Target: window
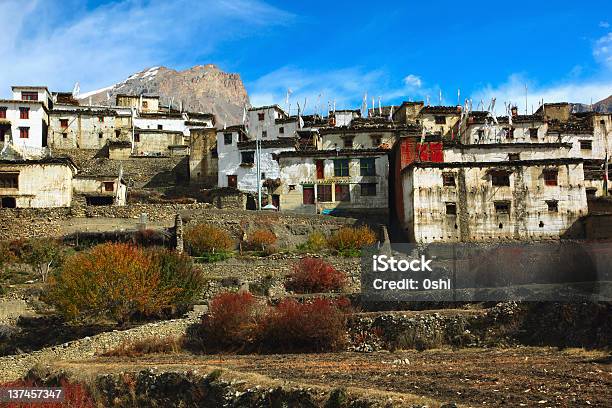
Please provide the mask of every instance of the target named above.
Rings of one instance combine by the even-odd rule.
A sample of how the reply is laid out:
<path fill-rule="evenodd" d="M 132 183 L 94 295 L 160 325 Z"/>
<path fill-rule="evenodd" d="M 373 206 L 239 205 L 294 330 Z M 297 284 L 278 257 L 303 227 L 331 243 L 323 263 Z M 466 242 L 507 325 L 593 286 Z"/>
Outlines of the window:
<path fill-rule="evenodd" d="M 501 214 L 509 214 L 510 212 L 510 202 L 508 201 L 495 201 L 494 203 L 495 211 L 496 213 Z"/>
<path fill-rule="evenodd" d="M 331 185 L 317 185 L 317 201 L 320 202 L 330 202 L 332 201 L 331 190 Z"/>
<path fill-rule="evenodd" d="M 99 116 L 98 119 L 99 122 L 102 123 L 104 122 L 104 118 L 103 116 Z"/>
<path fill-rule="evenodd" d="M 21 139 L 25 139 L 29 138 L 29 127 L 20 127 L 19 129 L 20 133 L 20 137 Z"/>
<path fill-rule="evenodd" d="M 261 180 L 265 180 L 266 178 L 266 174 L 265 172 L 261 172 Z"/>
<path fill-rule="evenodd" d="M 227 177 L 228 187 L 233 188 L 237 188 L 237 175 L 227 175 Z"/>
<path fill-rule="evenodd" d="M 289 191 L 295 191 L 296 185 L 289 185 L 288 187 Z"/>
<path fill-rule="evenodd" d="M 67 139 L 68 134 L 65 132 L 62 133 L 62 138 L 65 139 Z"/>
<path fill-rule="evenodd" d="M 529 134 L 531 139 L 537 139 L 538 137 L 538 129 L 536 128 L 529 128 Z"/>
<path fill-rule="evenodd" d="M 307 205 L 311 205 L 315 203 L 314 188 L 312 185 L 304 185 L 303 188 L 303 204 Z"/>
<path fill-rule="evenodd" d="M 544 181 L 546 186 L 557 186 L 558 184 L 558 170 L 556 169 L 545 169 L 543 172 Z"/>
<path fill-rule="evenodd" d="M 587 198 L 594 198 L 596 197 L 597 189 L 595 188 L 586 188 L 586 194 Z"/>
<path fill-rule="evenodd" d="M 158 130 L 163 130 L 163 125 L 162 124 L 158 124 L 157 127 Z"/>
<path fill-rule="evenodd" d="M 375 176 L 376 174 L 375 163 L 375 158 L 361 158 L 360 161 L 360 175 L 363 176 Z"/>
<path fill-rule="evenodd" d="M 0 127 L 0 142 L 4 142 L 5 140 L 5 129 L 1 129 Z"/>
<path fill-rule="evenodd" d="M 445 205 L 446 211 L 446 215 L 453 215 L 453 216 L 457 214 L 457 210 L 456 203 L 452 202 L 447 202 Z"/>
<path fill-rule="evenodd" d="M 119 138 L 121 134 L 121 130 L 117 129 L 116 131 L 115 129 L 115 137 Z"/>
<path fill-rule="evenodd" d="M 0 189 L 18 189 L 18 177 L 19 173 L 1 173 L 0 171 Z"/>
<path fill-rule="evenodd" d="M 316 175 L 317 179 L 323 179 L 324 177 L 324 160 L 316 160 L 315 165 L 316 163 Z"/>
<path fill-rule="evenodd" d="M 374 136 L 372 136 L 372 145 L 373 147 L 377 147 L 381 145 L 382 143 L 382 137 L 378 135 Z"/>
<path fill-rule="evenodd" d="M 492 185 L 495 186 L 510 186 L 509 172 L 505 171 L 494 171 L 492 172 L 491 173 L 491 177 Z"/>
<path fill-rule="evenodd" d="M 516 161 L 520 160 L 520 154 L 518 153 L 509 153 L 508 158 L 508 160 L 512 161 Z"/>
<path fill-rule="evenodd" d="M 114 182 L 112 181 L 110 182 L 104 182 L 104 191 L 107 192 L 113 192 L 114 190 Z"/>
<path fill-rule="evenodd" d="M 258 113 L 258 120 L 260 121 L 264 121 L 265 117 L 265 114 L 263 113 Z"/>
<path fill-rule="evenodd" d="M 0 208 L 16 208 L 16 198 L 14 197 L 1 197 L 0 200 Z"/>
<path fill-rule="evenodd" d="M 376 196 L 376 183 L 362 183 L 360 184 L 361 196 Z"/>
<path fill-rule="evenodd" d="M 104 138 L 103 137 L 103 133 L 102 132 L 98 133 L 99 140 L 100 139 Z"/>
<path fill-rule="evenodd" d="M 143 109 L 147 109 L 148 107 L 148 101 L 142 101 L 142 107 Z"/>
<path fill-rule="evenodd" d="M 478 129 L 477 131 L 477 135 L 479 139 L 483 138 L 484 136 L 484 130 L 482 129 Z"/>
<path fill-rule="evenodd" d="M 138 142 L 136 143 L 140 142 L 140 135 L 139 133 L 135 133 L 134 136 L 134 142 Z"/>
<path fill-rule="evenodd" d="M 38 94 L 37 92 L 27 91 L 22 91 L 21 94 L 21 100 L 28 101 L 38 101 Z"/>
<path fill-rule="evenodd" d="M 348 202 L 350 201 L 350 186 L 347 184 L 336 184 L 335 187 L 335 201 Z"/>
<path fill-rule="evenodd" d="M 241 164 L 250 164 L 248 165 L 254 164 L 254 152 L 252 151 L 248 152 L 242 152 L 241 155 Z"/>
<path fill-rule="evenodd" d="M 446 124 L 446 117 L 444 116 L 435 116 L 435 124 Z"/>
<path fill-rule="evenodd" d="M 558 212 L 558 201 L 556 200 L 547 200 L 546 202 L 548 209 L 549 212 Z"/>
<path fill-rule="evenodd" d="M 345 137 L 344 140 L 344 148 L 353 148 L 353 142 L 354 138 L 352 137 Z"/>
<path fill-rule="evenodd" d="M 7 107 L 0 107 L 0 118 L 5 120 L 6 116 Z"/>
<path fill-rule="evenodd" d="M 30 108 L 25 107 L 21 107 L 19 108 L 20 112 L 20 119 L 29 119 L 29 112 Z"/>
<path fill-rule="evenodd" d="M 60 127 L 63 128 L 67 128 L 68 126 L 68 119 L 60 119 Z"/>
<path fill-rule="evenodd" d="M 267 136 L 267 132 L 268 131 L 264 130 L 262 132 L 262 138 L 266 138 Z"/>
<path fill-rule="evenodd" d="M 224 145 L 231 145 L 233 141 L 232 133 L 224 133 Z"/>
<path fill-rule="evenodd" d="M 580 143 L 580 149 L 583 150 L 592 150 L 592 141 L 590 140 L 582 140 L 578 143 Z"/>
<path fill-rule="evenodd" d="M 506 127 L 508 128 L 504 128 L 505 136 L 508 140 L 509 139 L 514 137 L 514 128 Z"/>
<path fill-rule="evenodd" d="M 347 159 L 338 159 L 334 160 L 334 176 L 337 177 L 348 177 L 349 175 L 349 160 Z"/>
<path fill-rule="evenodd" d="M 279 134 L 284 134 L 284 127 L 280 127 L 279 130 Z"/>
<path fill-rule="evenodd" d="M 455 177 L 456 176 L 452 173 L 444 173 L 442 174 L 443 182 L 443 186 L 452 186 L 452 187 L 456 186 Z"/>

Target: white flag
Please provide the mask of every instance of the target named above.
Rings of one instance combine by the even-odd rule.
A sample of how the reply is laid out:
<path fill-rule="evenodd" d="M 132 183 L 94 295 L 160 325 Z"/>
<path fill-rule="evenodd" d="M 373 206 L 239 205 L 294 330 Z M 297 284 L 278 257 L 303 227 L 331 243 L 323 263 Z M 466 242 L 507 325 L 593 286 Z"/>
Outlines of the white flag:
<path fill-rule="evenodd" d="M 391 123 L 393 120 L 393 110 L 394 106 L 392 104 L 389 111 L 389 115 L 388 119 Z"/>

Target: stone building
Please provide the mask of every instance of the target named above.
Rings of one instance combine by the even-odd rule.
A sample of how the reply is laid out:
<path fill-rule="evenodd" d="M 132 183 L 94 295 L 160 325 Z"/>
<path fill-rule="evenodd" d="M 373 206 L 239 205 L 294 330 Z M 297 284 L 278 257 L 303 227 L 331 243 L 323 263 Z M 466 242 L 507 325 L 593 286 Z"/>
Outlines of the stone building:
<path fill-rule="evenodd" d="M 200 129 L 191 129 L 190 134 L 190 153 L 189 158 L 190 178 L 190 182 L 193 183 L 215 186 L 217 184 L 218 174 L 217 133 L 214 128 L 202 128 Z"/>
<path fill-rule="evenodd" d="M 528 160 L 492 160 L 498 152 L 490 152 L 479 158 L 486 160 L 442 162 L 413 162 L 402 171 L 404 217 L 400 220 L 411 241 L 423 243 L 434 242 L 466 242 L 500 240 L 555 239 L 571 235 L 575 222 L 588 212 L 584 181 L 583 160 L 579 158 L 543 158 Z"/>
<path fill-rule="evenodd" d="M 341 213 L 355 213 L 384 215 L 388 214 L 388 176 L 389 172 L 388 151 L 384 149 L 370 148 L 357 150 L 348 149 L 330 150 L 287 151 L 279 154 L 280 176 L 280 185 L 275 192 L 279 195 L 280 210 L 285 210 L 308 213 L 332 212 Z"/>
<path fill-rule="evenodd" d="M 133 108 L 140 112 L 146 113 L 151 112 L 159 112 L 160 109 L 159 96 L 153 95 L 137 95 L 118 94 L 116 97 L 116 106 L 129 108 Z"/>
<path fill-rule="evenodd" d="M 120 169 L 102 170 L 99 169 L 95 172 L 82 171 L 75 176 L 73 182 L 73 187 L 75 196 L 73 200 L 77 201 L 82 200 L 82 204 L 98 206 L 101 205 L 113 205 L 124 206 L 127 202 L 127 185 L 122 176 L 122 170 Z"/>
<path fill-rule="evenodd" d="M 36 208 L 71 207 L 73 193 L 72 184 L 73 178 L 77 172 L 77 168 L 72 159 L 48 157 L 33 159 L 14 157 L 9 159 L 0 157 L 0 208 Z"/>
<path fill-rule="evenodd" d="M 47 88 L 42 86 L 12 86 L 13 99 L 0 99 L 0 145 L 10 140 L 24 152 L 31 152 L 35 155 L 40 154 L 42 149 L 48 146 L 49 111 L 53 106 L 52 97 Z"/>

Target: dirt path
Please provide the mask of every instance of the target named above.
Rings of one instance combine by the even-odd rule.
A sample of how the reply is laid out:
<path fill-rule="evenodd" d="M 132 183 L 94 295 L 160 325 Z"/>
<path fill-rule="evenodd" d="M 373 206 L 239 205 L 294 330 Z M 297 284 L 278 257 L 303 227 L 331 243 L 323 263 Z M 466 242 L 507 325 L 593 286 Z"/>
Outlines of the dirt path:
<path fill-rule="evenodd" d="M 66 362 L 57 365 L 73 369 L 85 368 L 99 372 L 119 370 L 134 370 L 145 367 L 155 367 L 159 370 L 198 369 L 215 366 L 239 372 L 260 374 L 274 379 L 292 381 L 320 386 L 360 388 L 373 393 L 387 392 L 418 395 L 441 401 L 451 401 L 469 406 L 555 407 L 612 406 L 612 357 L 604 352 L 588 352 L 581 350 L 560 351 L 548 348 L 512 348 L 506 349 L 435 350 L 423 352 L 410 351 L 389 353 L 385 352 L 368 354 L 356 353 L 338 353 L 299 355 L 195 356 L 189 355 L 155 356 L 127 361 L 100 358 L 85 362 Z"/>

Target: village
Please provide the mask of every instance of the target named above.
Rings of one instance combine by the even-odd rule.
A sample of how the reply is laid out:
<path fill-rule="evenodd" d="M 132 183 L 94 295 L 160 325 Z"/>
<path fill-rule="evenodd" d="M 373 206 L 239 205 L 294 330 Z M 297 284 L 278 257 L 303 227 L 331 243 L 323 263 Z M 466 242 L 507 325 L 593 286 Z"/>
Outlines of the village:
<path fill-rule="evenodd" d="M 390 226 L 407 242 L 468 242 L 496 240 L 558 239 L 565 237 L 584 237 L 585 227 L 579 225 L 589 213 L 589 201 L 608 196 L 608 156 L 612 145 L 612 114 L 595 112 L 573 113 L 571 103 L 544 103 L 532 114 L 520 114 L 518 106 L 508 106 L 508 115 L 499 117 L 485 110 L 472 110 L 470 101 L 458 106 L 431 106 L 422 102 L 404 102 L 399 106 L 364 105 L 361 109 L 290 115 L 278 105 L 244 108 L 243 124 L 223 124 L 211 113 L 189 112 L 160 104 L 158 95 L 118 95 L 112 104 L 101 106 L 77 100 L 71 92 L 51 92 L 44 86 L 13 86 L 13 99 L 0 100 L 0 187 L 1 208 L 50 208 L 80 206 L 125 206 L 136 192 L 162 186 L 188 185 L 191 192 L 202 189 L 239 195 L 239 206 L 245 209 L 345 216 L 374 219 Z M 166 183 L 151 183 L 160 175 L 156 165 L 165 159 L 181 165 L 182 170 L 163 168 Z M 134 164 L 146 167 L 144 179 L 133 174 Z"/>

